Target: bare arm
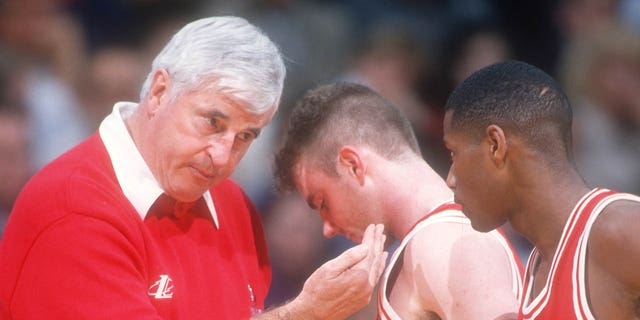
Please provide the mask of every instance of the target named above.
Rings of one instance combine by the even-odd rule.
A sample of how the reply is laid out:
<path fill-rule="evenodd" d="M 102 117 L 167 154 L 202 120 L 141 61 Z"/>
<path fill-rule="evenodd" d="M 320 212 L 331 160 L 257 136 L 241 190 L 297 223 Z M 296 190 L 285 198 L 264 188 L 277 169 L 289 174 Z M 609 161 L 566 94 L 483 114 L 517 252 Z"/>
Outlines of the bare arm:
<path fill-rule="evenodd" d="M 371 298 L 372 293 L 377 281 L 383 270 L 387 254 L 383 250 L 384 238 L 382 225 L 370 225 L 365 232 L 362 243 L 346 251 L 336 258 L 327 262 L 318 269 L 307 279 L 301 292 L 294 300 L 287 304 L 254 317 L 255 320 L 316 319 L 344 319 L 367 305 Z"/>
<path fill-rule="evenodd" d="M 596 220 L 592 228 L 589 241 L 589 251 L 596 263 L 614 278 L 636 299 L 640 296 L 640 253 L 640 208 L 640 204 L 628 201 L 617 201 L 607 206 Z"/>
<path fill-rule="evenodd" d="M 516 317 L 518 302 L 514 289 L 514 276 L 508 255 L 498 241 L 492 235 L 475 231 L 468 225 L 449 223 L 439 223 L 425 229 L 413 239 L 406 256 L 415 278 L 415 289 L 425 304 L 422 309 L 438 313 L 443 319 L 507 319 Z M 425 292 L 424 288 L 429 288 L 429 292 Z"/>

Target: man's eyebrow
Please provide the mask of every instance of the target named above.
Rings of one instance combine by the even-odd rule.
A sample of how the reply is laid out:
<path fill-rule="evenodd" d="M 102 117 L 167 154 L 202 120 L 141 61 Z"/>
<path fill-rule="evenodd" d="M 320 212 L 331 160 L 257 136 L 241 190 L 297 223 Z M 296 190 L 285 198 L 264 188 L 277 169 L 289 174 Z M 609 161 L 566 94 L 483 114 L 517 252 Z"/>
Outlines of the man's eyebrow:
<path fill-rule="evenodd" d="M 248 128 L 248 129 L 254 136 L 254 138 L 256 138 L 260 135 L 261 131 L 261 129 L 259 128 Z"/>
<path fill-rule="evenodd" d="M 218 110 L 212 110 L 207 113 L 208 117 L 211 118 L 220 118 L 226 120 L 230 119 L 230 116 Z M 251 132 L 254 136 L 256 138 L 260 135 L 261 131 L 261 128 L 250 127 L 250 128 L 246 129 Z"/>
<path fill-rule="evenodd" d="M 226 114 L 218 110 L 213 110 L 208 112 L 208 117 L 213 118 L 229 119 L 229 116 Z"/>

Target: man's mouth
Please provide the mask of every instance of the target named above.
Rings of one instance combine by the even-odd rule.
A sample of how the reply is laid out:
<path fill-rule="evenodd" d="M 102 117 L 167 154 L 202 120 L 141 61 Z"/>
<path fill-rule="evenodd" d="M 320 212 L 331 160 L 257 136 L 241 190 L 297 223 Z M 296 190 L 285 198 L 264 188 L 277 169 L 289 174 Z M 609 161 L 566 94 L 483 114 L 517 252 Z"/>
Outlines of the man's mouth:
<path fill-rule="evenodd" d="M 200 176 L 207 180 L 210 180 L 216 177 L 217 171 L 218 170 L 202 170 L 196 167 L 192 167 L 193 170 Z"/>

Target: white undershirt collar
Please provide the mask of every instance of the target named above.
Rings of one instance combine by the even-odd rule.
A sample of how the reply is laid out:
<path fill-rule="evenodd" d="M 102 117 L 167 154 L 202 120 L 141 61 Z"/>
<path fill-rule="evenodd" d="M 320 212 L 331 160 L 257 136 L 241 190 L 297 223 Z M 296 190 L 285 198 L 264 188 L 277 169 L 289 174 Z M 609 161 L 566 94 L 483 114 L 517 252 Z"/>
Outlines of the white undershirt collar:
<path fill-rule="evenodd" d="M 153 175 L 136 146 L 125 125 L 124 120 L 136 110 L 138 104 L 131 102 L 119 102 L 114 105 L 112 113 L 103 120 L 99 128 L 99 133 L 110 157 L 117 179 L 124 194 L 134 207 L 140 216 L 144 220 L 150 208 L 160 195 L 164 192 Z M 219 227 L 217 215 L 210 192 L 206 191 L 203 196 L 216 226 Z"/>

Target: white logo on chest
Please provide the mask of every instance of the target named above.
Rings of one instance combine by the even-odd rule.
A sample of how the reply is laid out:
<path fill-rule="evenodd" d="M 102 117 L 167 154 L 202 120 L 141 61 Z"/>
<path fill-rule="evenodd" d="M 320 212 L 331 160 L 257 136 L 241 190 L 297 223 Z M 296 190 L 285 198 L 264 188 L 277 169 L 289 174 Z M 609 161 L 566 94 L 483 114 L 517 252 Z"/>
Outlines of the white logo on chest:
<path fill-rule="evenodd" d="M 157 299 L 165 299 L 172 298 L 173 294 L 173 282 L 171 278 L 167 275 L 160 275 L 160 279 L 150 286 L 148 292 L 148 296 L 153 296 Z"/>

